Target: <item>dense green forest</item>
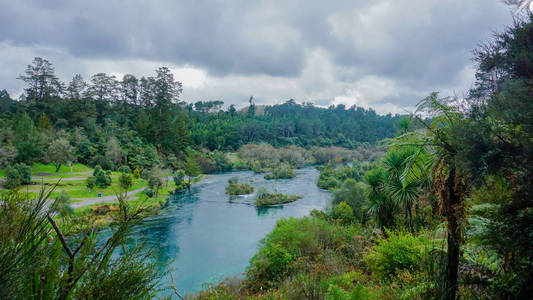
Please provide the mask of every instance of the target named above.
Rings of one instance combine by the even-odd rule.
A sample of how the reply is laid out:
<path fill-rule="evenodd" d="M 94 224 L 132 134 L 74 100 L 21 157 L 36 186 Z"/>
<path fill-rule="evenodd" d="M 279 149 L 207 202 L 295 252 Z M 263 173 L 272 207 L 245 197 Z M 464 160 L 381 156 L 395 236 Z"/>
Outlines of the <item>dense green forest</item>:
<path fill-rule="evenodd" d="M 235 151 L 244 144 L 264 142 L 276 146 L 296 145 L 308 148 L 312 146 L 338 146 L 354 148 L 363 144 L 374 143 L 395 133 L 394 123 L 398 116 L 379 116 L 374 111 L 353 107 L 348 109 L 342 105 L 322 108 L 307 104 L 298 104 L 292 99 L 281 105 L 263 107 L 261 114 L 255 112 L 255 105 L 252 100 L 245 112 L 237 112 L 234 106 L 222 111 L 223 101 L 201 101 L 191 104 L 180 101 L 181 83 L 176 81 L 168 68 L 162 67 L 156 70 L 156 75 L 138 79 L 132 75 L 126 75 L 119 81 L 113 76 L 102 73 L 93 76 L 88 84 L 79 75 L 75 75 L 70 83 L 66 84 L 59 81 L 50 62 L 41 58 L 35 58 L 24 74 L 18 77 L 28 85 L 18 101 L 12 100 L 5 90 L 0 92 L 1 124 L 0 140 L 1 166 L 6 166 L 14 162 L 30 164 L 44 160 L 46 152 L 57 139 L 66 139 L 73 148 L 73 157 L 67 160 L 114 169 L 123 164 L 142 168 L 151 166 L 159 159 L 166 161 L 183 161 L 187 148 L 227 151 Z M 109 161 L 105 151 L 111 147 L 122 150 L 124 156 L 118 161 Z"/>
<path fill-rule="evenodd" d="M 474 50 L 474 59 L 477 64 L 475 85 L 464 98 L 444 97 L 435 92 L 422 99 L 409 117 L 376 115 L 375 111 L 341 106 L 322 108 L 289 100 L 285 104 L 264 107 L 260 112 L 251 99 L 249 108 L 239 111 L 232 106 L 223 111 L 221 101 L 207 101 L 190 104 L 180 101 L 181 86 L 166 67 L 158 68 L 155 76 L 138 79 L 128 74 L 121 81 L 102 73 L 94 75 L 88 84 L 77 74 L 67 86 L 59 81 L 50 62 L 37 57 L 19 79 L 28 83 L 22 98 L 15 101 L 4 91 L 0 93 L 0 162 L 5 190 L 0 191 L 0 299 L 156 299 L 161 278 L 169 274 L 159 272 L 150 250 L 128 240 L 134 226 L 151 213 L 144 202 L 127 201 L 127 192 L 144 179 L 157 199 L 159 190 L 187 188 L 203 172 L 247 168 L 277 178 L 292 178 L 294 169 L 312 163 L 321 171 L 316 185 L 332 192 L 332 207 L 301 218 L 281 219 L 261 242 L 258 252 L 253 256 L 243 278 L 230 278 L 187 298 L 198 299 L 530 299 L 533 294 L 533 106 L 533 15 L 516 19 L 514 24 Z M 80 172 L 90 173 L 85 183 L 89 189 L 109 187 L 114 181 L 117 205 L 87 214 L 71 212 L 68 193 L 53 194 L 61 182 L 46 183 L 36 195 L 19 188 L 31 182 L 34 171 L 44 169 L 43 163 L 52 164 L 56 173 L 75 161 Z M 257 207 L 292 202 L 300 196 L 261 191 L 257 197 Z M 228 193 L 241 194 L 253 192 L 246 184 L 238 184 L 238 179 L 230 179 Z M 109 216 L 107 231 L 102 235 L 94 213 Z M 180 290 L 164 287 L 183 300 Z M 378 141 L 386 147 L 386 153 L 379 154 Z M 162 184 L 170 174 L 175 185 Z"/>

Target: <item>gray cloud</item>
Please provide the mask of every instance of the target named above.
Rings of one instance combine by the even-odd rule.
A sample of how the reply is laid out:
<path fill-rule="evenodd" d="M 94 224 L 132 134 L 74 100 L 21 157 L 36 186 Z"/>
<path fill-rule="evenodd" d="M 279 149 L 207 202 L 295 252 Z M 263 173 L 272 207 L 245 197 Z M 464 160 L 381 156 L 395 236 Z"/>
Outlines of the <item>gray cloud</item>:
<path fill-rule="evenodd" d="M 44 56 L 53 62 L 62 78 L 67 81 L 74 73 L 81 73 L 86 77 L 98 71 L 93 66 L 100 66 L 104 72 L 149 74 L 158 65 L 168 65 L 178 69 L 185 66 L 206 73 L 202 84 L 187 86 L 188 77 L 180 78 L 185 84 L 184 97 L 191 99 L 222 99 L 228 103 L 243 104 L 251 93 L 266 104 L 291 98 L 323 104 L 344 102 L 366 106 L 380 106 L 383 112 L 401 107 L 412 107 L 420 97 L 436 89 L 445 93 L 462 92 L 473 83 L 471 51 L 481 41 L 486 40 L 493 30 L 500 30 L 512 21 L 508 9 L 497 0 L 391 0 L 329 1 L 175 1 L 107 0 L 79 1 L 57 0 L 50 1 L 24 0 L 16 1 L 0 0 L 0 88 L 7 87 L 13 94 L 21 91 L 21 83 L 14 81 L 34 55 Z"/>

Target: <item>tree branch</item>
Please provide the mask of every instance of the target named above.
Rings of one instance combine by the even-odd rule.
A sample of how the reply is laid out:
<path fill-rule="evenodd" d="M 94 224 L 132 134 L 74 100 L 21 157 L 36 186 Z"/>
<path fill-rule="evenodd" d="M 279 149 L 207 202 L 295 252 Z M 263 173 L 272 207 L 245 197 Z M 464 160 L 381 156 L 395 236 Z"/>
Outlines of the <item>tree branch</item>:
<path fill-rule="evenodd" d="M 71 259 L 74 259 L 74 254 L 66 242 L 65 238 L 62 232 L 59 228 L 56 223 L 50 215 L 51 214 L 47 214 L 47 217 L 49 221 L 53 227 L 63 247 Z"/>

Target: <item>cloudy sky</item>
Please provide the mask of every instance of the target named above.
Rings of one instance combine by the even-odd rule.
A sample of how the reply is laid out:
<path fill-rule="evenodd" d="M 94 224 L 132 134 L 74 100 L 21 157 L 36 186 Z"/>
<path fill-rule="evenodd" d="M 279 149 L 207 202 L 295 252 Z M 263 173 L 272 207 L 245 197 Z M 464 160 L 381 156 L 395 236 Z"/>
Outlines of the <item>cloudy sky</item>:
<path fill-rule="evenodd" d="M 440 91 L 442 95 L 462 95 L 473 83 L 472 48 L 512 22 L 510 9 L 497 0 L 403 0 L 283 1 L 121 0 L 99 0 L 83 1 L 61 0 L 0 0 L 0 86 L 15 96 L 22 91 L 23 83 L 16 79 L 36 55 L 45 58 L 53 63 L 60 78 L 67 82 L 76 72 L 88 79 L 97 72 L 111 73 L 121 78 L 124 73 L 153 76 L 153 70 L 162 65 L 170 67 L 184 86 L 182 99 L 191 102 L 201 100 L 219 100 L 242 107 L 253 94 L 258 104 L 280 103 L 291 98 L 321 105 L 342 104 L 372 107 L 379 113 L 400 112 L 411 109 L 416 102 L 432 91 Z"/>

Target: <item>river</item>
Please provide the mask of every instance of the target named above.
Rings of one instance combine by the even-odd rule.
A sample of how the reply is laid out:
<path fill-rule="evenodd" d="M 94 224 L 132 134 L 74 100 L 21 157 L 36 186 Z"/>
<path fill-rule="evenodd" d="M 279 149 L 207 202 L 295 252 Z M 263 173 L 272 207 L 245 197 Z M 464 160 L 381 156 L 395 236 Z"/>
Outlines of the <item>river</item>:
<path fill-rule="evenodd" d="M 315 186 L 319 173 L 313 166 L 296 170 L 296 177 L 292 179 L 264 180 L 264 174 L 255 174 L 250 171 L 241 171 L 210 175 L 192 187 L 191 192 L 185 191 L 171 197 L 168 204 L 159 215 L 147 219 L 135 228 L 132 234 L 157 250 L 156 258 L 162 267 L 171 271 L 176 285 L 181 294 L 197 292 L 203 288 L 205 283 L 217 283 L 229 276 L 242 276 L 251 258 L 257 250 L 259 241 L 273 229 L 277 220 L 281 218 L 306 216 L 314 209 L 324 209 L 330 202 L 330 194 Z M 274 207 L 259 209 L 254 206 L 254 195 L 238 196 L 229 196 L 225 194 L 228 179 L 235 176 L 239 177 L 241 182 L 249 182 L 256 190 L 260 187 L 265 187 L 271 191 L 275 190 L 285 194 L 296 194 L 303 197 L 294 202 Z M 170 276 L 166 276 L 160 284 L 167 287 L 171 285 Z"/>

